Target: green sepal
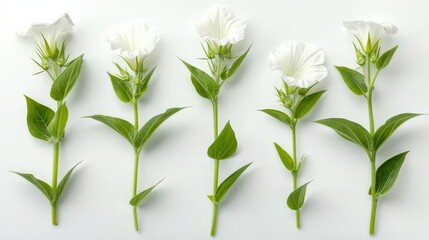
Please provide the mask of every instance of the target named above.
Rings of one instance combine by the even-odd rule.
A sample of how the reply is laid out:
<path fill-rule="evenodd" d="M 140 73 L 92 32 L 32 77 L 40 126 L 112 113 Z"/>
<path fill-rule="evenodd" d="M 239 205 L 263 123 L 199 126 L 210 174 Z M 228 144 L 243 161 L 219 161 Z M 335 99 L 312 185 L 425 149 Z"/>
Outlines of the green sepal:
<path fill-rule="evenodd" d="M 27 124 L 30 134 L 34 137 L 43 140 L 47 141 L 51 141 L 52 139 L 51 133 L 49 132 L 48 127 L 55 115 L 55 112 L 50 108 L 39 103 L 27 96 L 25 96 L 27 105 Z"/>
<path fill-rule="evenodd" d="M 241 175 L 252 163 L 252 162 L 245 165 L 234 172 L 223 181 L 219 186 L 216 192 L 214 199 L 216 203 L 220 203 L 225 195 L 228 191 Z"/>
<path fill-rule="evenodd" d="M 129 203 L 132 206 L 136 207 L 146 198 L 149 193 L 165 179 L 165 177 L 162 179 L 157 183 L 151 187 L 141 192 L 132 198 Z"/>
<path fill-rule="evenodd" d="M 226 159 L 230 157 L 236 152 L 238 143 L 236 137 L 235 138 L 235 133 L 230 124 L 230 122 L 228 122 L 223 129 L 219 135 L 215 140 L 210 146 L 207 151 L 208 156 L 213 159 L 217 160 L 221 160 Z"/>
<path fill-rule="evenodd" d="M 305 199 L 307 186 L 311 181 L 308 182 L 299 187 L 290 194 L 287 199 L 287 203 L 288 207 L 292 210 L 298 210 L 303 206 Z"/>

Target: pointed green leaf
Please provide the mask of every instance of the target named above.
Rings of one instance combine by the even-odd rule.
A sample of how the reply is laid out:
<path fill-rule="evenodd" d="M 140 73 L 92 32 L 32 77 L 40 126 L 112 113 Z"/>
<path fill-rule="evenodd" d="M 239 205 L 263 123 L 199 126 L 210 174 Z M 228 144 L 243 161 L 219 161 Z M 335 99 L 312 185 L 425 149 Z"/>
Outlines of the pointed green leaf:
<path fill-rule="evenodd" d="M 212 100 L 216 99 L 215 98 L 218 94 L 219 90 L 219 86 L 217 82 L 209 75 L 203 71 L 193 66 L 182 60 L 181 60 L 185 65 L 187 67 L 191 74 L 191 80 L 197 92 L 201 97 L 206 98 Z"/>
<path fill-rule="evenodd" d="M 225 80 L 229 78 L 234 74 L 241 64 L 247 55 L 250 50 L 252 46 L 251 44 L 248 49 L 233 62 L 230 68 L 227 73 Z"/>
<path fill-rule="evenodd" d="M 68 111 L 67 107 L 65 103 L 63 103 L 58 109 L 53 119 L 48 126 L 48 130 L 53 137 L 58 140 L 62 138 L 64 133 L 65 128 L 68 120 Z"/>
<path fill-rule="evenodd" d="M 341 66 L 336 66 L 336 68 L 340 73 L 344 81 L 350 90 L 357 95 L 362 95 L 366 93 L 367 93 L 368 89 L 365 82 L 364 77 L 364 75 L 357 71 Z"/>
<path fill-rule="evenodd" d="M 174 114 L 183 109 L 185 109 L 182 107 L 180 108 L 172 108 L 168 109 L 163 113 L 157 115 L 153 117 L 148 121 L 145 124 L 138 132 L 135 138 L 134 143 L 134 147 L 138 149 L 141 149 L 156 129 L 166 120 Z"/>
<path fill-rule="evenodd" d="M 236 152 L 238 143 L 233 130 L 230 124 L 230 122 L 228 122 L 223 129 L 219 135 L 215 140 L 210 146 L 208 149 L 207 153 L 209 157 L 213 159 L 220 160 L 226 159 L 230 157 Z"/>
<path fill-rule="evenodd" d="M 47 141 L 51 141 L 51 135 L 48 130 L 48 127 L 55 115 L 55 112 L 49 108 L 37 102 L 29 97 L 25 96 L 27 104 L 27 125 L 31 135 L 39 139 Z"/>
<path fill-rule="evenodd" d="M 41 191 L 46 197 L 51 203 L 52 201 L 52 189 L 50 185 L 41 180 L 36 178 L 31 174 L 15 172 L 12 172 L 22 177 L 31 183 Z"/>
<path fill-rule="evenodd" d="M 133 99 L 133 91 L 129 81 L 125 81 L 122 79 L 116 76 L 109 73 L 107 74 L 109 75 L 114 91 L 117 96 L 122 102 L 127 103 L 131 102 Z"/>
<path fill-rule="evenodd" d="M 53 193 L 53 202 L 57 202 L 59 199 L 72 174 L 74 170 L 81 162 L 78 163 L 68 171 L 59 184 L 56 189 Z"/>
<path fill-rule="evenodd" d="M 153 67 L 146 75 L 143 79 L 141 83 L 137 85 L 136 98 L 138 99 L 147 89 L 147 87 L 149 83 L 156 68 L 157 67 Z"/>
<path fill-rule="evenodd" d="M 307 115 L 312 109 L 318 101 L 325 91 L 320 91 L 308 95 L 304 97 L 298 102 L 296 108 L 295 106 L 294 114 L 295 118 L 300 119 Z"/>
<path fill-rule="evenodd" d="M 249 163 L 245 165 L 237 170 L 225 179 L 219 186 L 217 190 L 214 198 L 217 203 L 221 202 L 223 198 L 228 191 L 241 175 L 252 163 Z"/>
<path fill-rule="evenodd" d="M 275 147 L 282 162 L 285 167 L 290 171 L 295 170 L 295 165 L 293 160 L 291 156 L 282 148 L 276 143 L 274 143 Z"/>
<path fill-rule="evenodd" d="M 130 200 L 129 204 L 136 207 L 137 206 L 142 202 L 151 191 L 165 179 L 166 178 L 163 178 L 157 183 L 151 187 L 145 190 L 138 194 Z"/>
<path fill-rule="evenodd" d="M 404 113 L 397 115 L 389 119 L 381 126 L 379 128 L 376 132 L 374 136 L 374 149 L 377 151 L 382 145 L 393 133 L 397 128 L 410 119 L 420 115 L 422 114 L 408 113 Z"/>
<path fill-rule="evenodd" d="M 136 130 L 134 126 L 132 124 L 125 120 L 119 118 L 102 115 L 94 115 L 92 116 L 88 116 L 88 118 L 91 118 L 101 122 L 105 124 L 110 127 L 117 132 L 126 139 L 133 145 L 134 145 L 134 139 L 136 134 Z"/>
<path fill-rule="evenodd" d="M 363 147 L 364 149 L 369 150 L 371 143 L 371 137 L 368 131 L 363 127 L 359 124 L 346 119 L 338 118 L 331 118 L 315 121 L 316 122 L 329 127 L 335 131 L 342 137 Z"/>
<path fill-rule="evenodd" d="M 405 158 L 409 151 L 407 151 L 394 156 L 388 160 L 387 160 L 382 164 L 380 166 L 377 170 L 376 175 L 376 193 L 380 195 L 387 193 L 393 186 L 398 176 L 401 167 L 405 159 Z"/>
<path fill-rule="evenodd" d="M 288 207 L 292 210 L 298 210 L 303 206 L 305 199 L 306 192 L 307 186 L 311 181 L 310 181 L 299 187 L 295 190 L 288 196 L 287 203 Z"/>
<path fill-rule="evenodd" d="M 272 109 L 263 109 L 259 111 L 261 111 L 269 115 L 283 123 L 289 126 L 291 126 L 293 122 L 291 118 L 286 114 L 280 111 Z"/>
<path fill-rule="evenodd" d="M 52 85 L 50 94 L 51 98 L 52 98 L 57 101 L 62 101 L 67 95 L 71 90 L 79 77 L 83 62 L 83 55 L 81 55 L 75 59 L 71 61 L 61 74 L 57 77 Z"/>
<path fill-rule="evenodd" d="M 387 67 L 391 60 L 398 47 L 399 46 L 395 46 L 381 55 L 378 59 L 376 63 L 376 68 L 380 70 L 386 67 Z"/>

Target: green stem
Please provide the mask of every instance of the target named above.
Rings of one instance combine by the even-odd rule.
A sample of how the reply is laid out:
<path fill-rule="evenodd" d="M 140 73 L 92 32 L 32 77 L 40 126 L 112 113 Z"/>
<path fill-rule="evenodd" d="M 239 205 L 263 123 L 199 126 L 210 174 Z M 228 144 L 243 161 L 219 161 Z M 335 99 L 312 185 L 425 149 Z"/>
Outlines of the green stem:
<path fill-rule="evenodd" d="M 53 167 L 52 172 L 53 170 L 52 177 L 52 188 L 53 192 L 55 192 L 57 187 L 58 175 L 58 169 L 59 149 L 59 142 L 54 142 L 53 149 Z M 56 202 L 52 204 L 52 223 L 53 225 L 57 225 L 57 204 Z"/>
<path fill-rule="evenodd" d="M 292 135 L 293 153 L 293 157 L 295 169 L 296 170 L 292 173 L 293 177 L 293 190 L 296 190 L 297 188 L 297 173 L 298 175 L 297 168 L 298 165 L 297 160 L 296 139 L 296 120 L 292 126 L 291 127 L 292 131 Z M 295 211 L 296 215 L 296 226 L 299 230 L 300 226 L 300 210 L 298 209 Z"/>
<path fill-rule="evenodd" d="M 213 195 L 212 193 L 213 199 L 213 205 L 212 222 L 210 235 L 215 237 L 217 221 L 218 209 L 219 204 L 215 201 L 215 196 L 218 186 L 219 169 L 219 165 L 220 161 L 219 160 L 215 160 L 214 165 L 213 187 Z M 213 116 L 214 136 L 215 140 L 218 136 L 218 107 L 217 98 L 212 102 L 213 112 Z"/>
<path fill-rule="evenodd" d="M 373 236 L 375 228 L 376 213 L 378 201 L 376 194 L 376 152 L 372 149 L 373 147 L 372 145 L 369 154 L 370 161 L 371 167 L 371 201 L 372 199 L 370 219 L 369 234 Z M 372 102 L 373 98 L 373 90 L 375 81 L 378 74 L 378 70 L 373 80 L 371 77 L 371 67 L 369 59 L 367 57 L 367 81 L 369 86 L 367 100 L 369 120 L 371 140 L 373 138 L 375 130 L 374 123 L 373 106 Z"/>
<path fill-rule="evenodd" d="M 135 149 L 134 164 L 134 169 L 133 186 L 133 190 L 132 197 L 134 197 L 137 195 L 138 179 L 139 159 L 140 155 L 140 151 L 139 149 Z M 138 101 L 136 98 L 133 103 L 134 109 L 134 127 L 138 130 L 139 121 L 138 118 Z M 139 229 L 138 217 L 137 210 L 137 206 L 133 206 L 133 214 L 135 231 L 138 231 Z"/>

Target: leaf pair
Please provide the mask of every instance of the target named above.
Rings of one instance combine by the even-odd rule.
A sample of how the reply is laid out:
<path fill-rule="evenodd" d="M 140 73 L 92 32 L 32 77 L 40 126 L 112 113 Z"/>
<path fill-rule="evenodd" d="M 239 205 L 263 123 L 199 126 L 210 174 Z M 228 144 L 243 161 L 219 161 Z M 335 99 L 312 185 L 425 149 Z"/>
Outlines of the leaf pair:
<path fill-rule="evenodd" d="M 61 104 L 58 109 L 56 113 L 48 107 L 43 105 L 39 103 L 27 96 L 25 96 L 27 104 L 27 125 L 31 135 L 39 139 L 47 141 L 59 141 L 63 137 L 68 118 L 68 110 L 65 103 Z"/>
<path fill-rule="evenodd" d="M 136 99 L 136 100 L 140 98 L 144 93 L 147 89 L 147 87 L 156 68 L 157 67 L 153 67 L 144 77 L 141 83 L 137 84 L 135 91 L 133 88 L 133 81 L 126 81 L 118 77 L 109 73 L 108 74 L 110 78 L 115 93 L 120 100 L 125 103 L 128 103 Z"/>
<path fill-rule="evenodd" d="M 220 203 L 228 191 L 238 179 L 242 174 L 252 163 L 252 162 L 245 165 L 234 172 L 229 176 L 219 185 L 217 189 L 214 198 L 213 195 L 209 195 L 208 197 L 213 203 L 218 204 Z"/>
<path fill-rule="evenodd" d="M 361 146 L 364 149 L 368 151 L 374 150 L 376 152 L 382 145 L 393 133 L 398 127 L 408 120 L 422 114 L 408 113 L 404 113 L 395 116 L 387 120 L 383 125 L 378 128 L 373 137 L 372 138 L 370 134 L 364 127 L 359 124 L 349 120 L 340 118 L 333 118 L 320 120 L 316 121 L 316 122 L 329 127 L 335 131 L 342 137 Z"/>
<path fill-rule="evenodd" d="M 79 162 L 72 168 L 68 171 L 54 191 L 53 189 L 50 185 L 43 181 L 39 179 L 38 179 L 31 174 L 26 173 L 12 172 L 22 177 L 31 183 L 43 193 L 53 206 L 57 203 L 70 178 L 74 170 L 81 162 Z"/>
<path fill-rule="evenodd" d="M 137 130 L 132 124 L 127 121 L 120 118 L 102 115 L 98 115 L 88 116 L 90 118 L 94 119 L 103 123 L 110 127 L 117 132 L 127 140 L 136 149 L 140 151 L 143 147 L 146 142 L 150 137 L 155 130 L 166 120 L 171 116 L 184 108 L 171 108 L 160 114 L 153 117 L 148 121 L 145 124 L 140 130 Z"/>

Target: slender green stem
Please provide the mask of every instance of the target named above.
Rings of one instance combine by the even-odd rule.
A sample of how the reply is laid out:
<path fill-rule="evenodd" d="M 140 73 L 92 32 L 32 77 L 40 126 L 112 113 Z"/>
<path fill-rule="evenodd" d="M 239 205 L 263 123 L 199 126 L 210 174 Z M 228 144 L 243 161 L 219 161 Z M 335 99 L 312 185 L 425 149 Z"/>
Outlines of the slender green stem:
<path fill-rule="evenodd" d="M 378 201 L 376 194 L 376 152 L 372 149 L 373 147 L 372 145 L 368 154 L 370 159 L 371 171 L 371 201 L 372 199 L 370 219 L 369 234 L 373 236 L 375 228 L 376 213 Z M 374 85 L 376 78 L 378 74 L 378 70 L 376 73 L 373 80 L 371 77 L 371 66 L 368 56 L 367 59 L 367 72 L 368 92 L 367 100 L 370 131 L 371 138 L 372 140 L 374 135 L 375 129 L 374 125 L 373 104 L 372 102 L 373 98 L 373 93 Z"/>
<path fill-rule="evenodd" d="M 52 188 L 53 192 L 55 192 L 57 187 L 58 175 L 58 170 L 59 150 L 59 142 L 54 142 L 53 147 L 53 156 L 52 183 Z M 56 202 L 52 204 L 52 223 L 53 225 L 57 225 L 57 204 Z"/>
<path fill-rule="evenodd" d="M 213 198 L 213 204 L 212 223 L 210 235 L 214 236 L 216 232 L 218 209 L 219 204 L 214 200 L 215 199 L 215 195 L 218 187 L 219 169 L 220 162 L 219 160 L 215 160 L 214 165 L 213 187 L 213 195 L 212 193 Z M 218 106 L 217 99 L 216 99 L 212 102 L 213 114 L 213 119 L 214 135 L 214 139 L 218 138 Z"/>
<path fill-rule="evenodd" d="M 140 151 L 139 149 L 135 149 L 134 168 L 133 186 L 133 190 L 132 197 L 135 197 L 137 194 L 138 180 L 139 160 L 140 155 Z M 136 98 L 133 103 L 134 111 L 134 127 L 138 130 L 139 121 L 138 114 L 138 101 Z M 138 217 L 137 212 L 137 206 L 133 206 L 133 210 L 134 226 L 136 231 L 140 230 L 139 229 Z"/>
<path fill-rule="evenodd" d="M 295 120 L 291 127 L 292 131 L 292 135 L 293 153 L 293 157 L 295 169 L 292 174 L 293 176 L 293 190 L 296 190 L 297 188 L 297 184 L 298 166 L 297 157 L 296 136 L 296 125 L 297 121 Z M 300 226 L 300 211 L 298 208 L 295 212 L 296 214 L 296 226 L 299 230 Z"/>

